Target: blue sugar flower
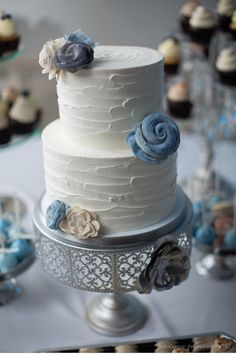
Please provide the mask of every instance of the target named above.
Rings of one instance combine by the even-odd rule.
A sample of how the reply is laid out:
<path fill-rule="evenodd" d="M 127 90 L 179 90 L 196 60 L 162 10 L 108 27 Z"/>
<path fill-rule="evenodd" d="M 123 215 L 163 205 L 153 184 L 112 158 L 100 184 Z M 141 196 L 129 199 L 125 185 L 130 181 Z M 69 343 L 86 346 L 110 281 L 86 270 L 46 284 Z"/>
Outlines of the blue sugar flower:
<path fill-rule="evenodd" d="M 58 230 L 60 222 L 65 219 L 67 209 L 69 209 L 69 206 L 62 201 L 56 200 L 50 204 L 46 211 L 46 222 L 47 226 L 51 229 Z"/>
<path fill-rule="evenodd" d="M 96 43 L 88 36 L 84 34 L 81 30 L 78 30 L 74 32 L 64 36 L 64 39 L 68 42 L 79 42 L 84 43 L 90 46 L 90 47 L 95 48 L 98 43 Z"/>
<path fill-rule="evenodd" d="M 139 123 L 133 131 L 128 134 L 127 141 L 131 147 L 136 157 L 147 162 L 158 164 L 162 162 L 167 159 L 169 155 L 173 154 L 178 148 L 180 143 L 180 135 L 178 127 L 174 121 L 168 116 L 162 113 L 153 113 L 145 118 L 141 123 Z"/>
<path fill-rule="evenodd" d="M 94 57 L 94 52 L 92 47 L 84 43 L 80 42 L 67 42 L 61 47 L 60 47 L 56 54 L 54 58 L 54 62 L 57 68 L 68 71 L 72 73 L 74 73 L 81 69 L 93 61 Z"/>

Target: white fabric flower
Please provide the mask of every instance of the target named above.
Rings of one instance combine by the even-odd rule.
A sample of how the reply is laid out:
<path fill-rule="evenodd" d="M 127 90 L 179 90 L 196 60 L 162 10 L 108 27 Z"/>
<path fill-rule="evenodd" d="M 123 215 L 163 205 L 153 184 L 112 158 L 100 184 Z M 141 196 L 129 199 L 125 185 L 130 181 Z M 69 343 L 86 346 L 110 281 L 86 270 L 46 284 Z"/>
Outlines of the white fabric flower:
<path fill-rule="evenodd" d="M 59 226 L 60 228 L 63 232 L 72 234 L 77 236 L 82 239 L 85 239 L 91 237 L 96 237 L 100 228 L 100 224 L 98 220 L 97 219 L 97 215 L 85 209 L 83 209 L 79 208 L 81 207 L 75 206 L 67 210 L 66 219 L 62 221 L 61 222 Z"/>
<path fill-rule="evenodd" d="M 65 40 L 64 38 L 58 38 L 60 39 L 51 40 L 47 41 L 44 45 L 39 55 L 39 63 L 42 68 L 43 68 L 42 73 L 45 74 L 49 74 L 49 80 L 53 79 L 55 77 L 59 74 L 60 69 L 55 66 L 54 61 L 54 57 L 56 53 L 62 45 L 64 45 L 66 41 Z"/>

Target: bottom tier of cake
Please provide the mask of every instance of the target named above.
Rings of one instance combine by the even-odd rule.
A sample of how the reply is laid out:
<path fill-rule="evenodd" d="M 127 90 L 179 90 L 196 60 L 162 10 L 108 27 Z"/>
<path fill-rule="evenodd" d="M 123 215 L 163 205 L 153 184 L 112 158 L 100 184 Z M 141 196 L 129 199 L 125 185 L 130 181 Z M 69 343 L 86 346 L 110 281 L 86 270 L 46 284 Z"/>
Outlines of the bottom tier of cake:
<path fill-rule="evenodd" d="M 161 164 L 155 165 L 147 163 L 136 158 L 127 145 L 127 150 L 106 151 L 96 150 L 84 150 L 79 141 L 72 140 L 64 133 L 60 120 L 56 120 L 47 126 L 42 134 L 43 146 L 46 187 L 45 209 L 54 199 L 62 200 L 71 206 L 77 205 L 97 214 L 102 226 L 102 233 L 120 232 L 139 229 L 157 223 L 167 216 L 174 209 L 176 202 L 176 152 Z"/>

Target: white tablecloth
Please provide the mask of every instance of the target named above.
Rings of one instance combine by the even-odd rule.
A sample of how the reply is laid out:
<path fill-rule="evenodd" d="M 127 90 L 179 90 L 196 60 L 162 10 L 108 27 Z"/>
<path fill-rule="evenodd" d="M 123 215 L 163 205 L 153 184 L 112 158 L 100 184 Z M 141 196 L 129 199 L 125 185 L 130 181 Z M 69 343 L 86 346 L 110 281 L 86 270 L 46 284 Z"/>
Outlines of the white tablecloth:
<path fill-rule="evenodd" d="M 96 295 L 67 287 L 52 279 L 40 269 L 37 262 L 26 272 L 17 278 L 24 288 L 24 293 L 12 303 L 0 308 L 0 352 L 14 351 L 23 352 L 35 351 L 45 348 L 85 345 L 91 345 L 124 341 L 190 335 L 198 333 L 225 332 L 236 337 L 236 308 L 235 304 L 236 284 L 235 279 L 224 281 L 206 280 L 195 272 L 195 262 L 202 256 L 193 249 L 192 260 L 192 267 L 190 278 L 180 286 L 168 291 L 160 293 L 154 292 L 148 296 L 135 294 L 148 307 L 150 316 L 145 326 L 134 334 L 126 337 L 118 338 L 104 337 L 93 332 L 87 325 L 85 319 L 85 309 L 91 298 Z M 12 185 L 15 189 L 23 190 L 36 200 L 44 189 L 42 157 L 40 139 L 34 137 L 18 147 L 0 151 L 0 187 Z M 200 139 L 192 136 L 183 136 L 179 154 L 179 179 L 190 176 L 199 164 L 199 152 L 202 147 Z M 236 171 L 236 145 L 232 143 L 221 143 L 217 150 L 218 162 L 217 166 L 225 176 L 236 185 L 235 175 Z"/>

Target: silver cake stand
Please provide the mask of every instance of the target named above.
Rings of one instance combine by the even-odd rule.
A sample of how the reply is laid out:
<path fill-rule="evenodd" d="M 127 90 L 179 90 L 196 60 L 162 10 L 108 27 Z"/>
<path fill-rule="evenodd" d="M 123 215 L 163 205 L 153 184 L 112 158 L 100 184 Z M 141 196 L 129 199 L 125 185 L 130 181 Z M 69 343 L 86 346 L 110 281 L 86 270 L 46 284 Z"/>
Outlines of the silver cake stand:
<path fill-rule="evenodd" d="M 87 310 L 87 319 L 90 326 L 96 331 L 104 335 L 111 335 L 116 336 L 127 335 L 134 332 L 143 326 L 148 317 L 148 313 L 145 307 L 134 296 L 125 294 L 138 289 L 137 281 L 141 273 L 148 265 L 158 240 L 171 235 L 183 249 L 185 253 L 189 256 L 191 249 L 192 227 L 192 219 L 193 215 L 191 202 L 178 186 L 176 208 L 165 220 L 151 227 L 131 233 L 114 234 L 87 240 L 77 240 L 72 236 L 66 235 L 61 232 L 49 230 L 45 225 L 45 217 L 41 210 L 42 198 L 37 204 L 34 215 L 34 223 L 36 238 L 36 253 L 42 267 L 49 275 L 67 285 L 76 288 L 104 294 L 95 297 Z"/>
<path fill-rule="evenodd" d="M 31 242 L 32 250 L 22 261 L 10 270 L 9 271 L 4 273 L 0 273 L 0 305 L 4 305 L 10 302 L 22 293 L 22 288 L 18 283 L 16 280 L 16 277 L 26 271 L 33 263 L 35 259 L 35 249 L 34 244 L 35 243 Z"/>

